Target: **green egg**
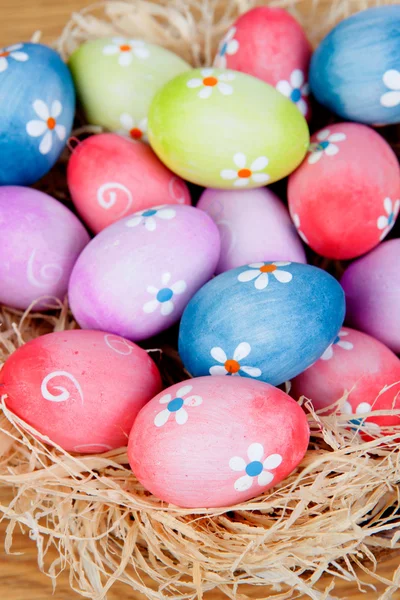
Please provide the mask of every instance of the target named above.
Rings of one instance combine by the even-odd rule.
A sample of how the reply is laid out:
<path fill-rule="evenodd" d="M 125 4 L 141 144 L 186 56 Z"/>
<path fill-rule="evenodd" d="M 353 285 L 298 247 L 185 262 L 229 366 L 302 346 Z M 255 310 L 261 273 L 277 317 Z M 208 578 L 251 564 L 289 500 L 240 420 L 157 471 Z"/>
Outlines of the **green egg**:
<path fill-rule="evenodd" d="M 274 182 L 290 174 L 302 161 L 309 147 L 309 133 L 307 122 L 295 105 L 273 87 L 254 77 L 234 71 L 219 69 L 198 69 L 183 73 L 166 84 L 155 96 L 149 111 L 149 141 L 154 151 L 169 168 L 184 179 L 203 186 L 226 189 L 255 188 Z"/>
<path fill-rule="evenodd" d="M 146 134 L 148 110 L 154 95 L 171 79 L 191 68 L 189 64 L 172 52 L 161 47 L 138 40 L 115 37 L 98 39 L 84 43 L 70 56 L 69 65 L 74 81 L 78 97 L 90 124 L 99 125 L 110 130 L 128 134 L 132 131 L 132 137 L 140 137 L 139 132 Z"/>

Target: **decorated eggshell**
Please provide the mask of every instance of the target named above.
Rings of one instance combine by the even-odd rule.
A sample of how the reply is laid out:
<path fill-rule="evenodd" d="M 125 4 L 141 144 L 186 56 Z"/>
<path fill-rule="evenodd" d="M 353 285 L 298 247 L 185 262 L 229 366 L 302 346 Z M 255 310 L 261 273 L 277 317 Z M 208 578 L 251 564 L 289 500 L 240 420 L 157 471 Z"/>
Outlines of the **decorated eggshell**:
<path fill-rule="evenodd" d="M 32 43 L 19 43 L 0 49 L 0 86 L 1 90 L 0 103 L 0 185 L 28 185 L 35 182 L 48 172 L 55 163 L 64 147 L 71 130 L 75 108 L 75 93 L 70 72 L 56 51 L 44 45 Z"/>
<path fill-rule="evenodd" d="M 286 478 L 298 465 L 306 452 L 309 440 L 309 430 L 305 414 L 297 403 L 281 391 L 269 385 L 250 380 L 207 377 L 201 377 L 174 385 L 157 396 L 140 411 L 129 438 L 128 455 L 132 470 L 146 489 L 164 501 L 183 507 L 194 508 L 227 506 L 240 503 L 257 496 Z"/>
<path fill-rule="evenodd" d="M 400 72 L 399 68 L 400 42 L 400 6 L 382 6 L 360 12 L 340 22 L 322 41 L 314 53 L 310 67 L 310 88 L 318 101 L 343 118 L 374 125 L 396 123 L 400 122 Z"/>
<path fill-rule="evenodd" d="M 311 55 L 311 47 L 302 28 L 295 18 L 284 9 L 262 6 L 248 11 L 239 17 L 221 41 L 214 63 L 216 67 L 227 68 L 246 73 L 258 78 L 273 86 L 295 103 L 303 115 L 308 117 L 310 113 L 308 94 L 308 72 Z"/>
<path fill-rule="evenodd" d="M 219 275 L 204 286 L 191 300 L 183 313 L 179 334 L 179 352 L 185 367 L 191 375 L 236 375 L 255 378 L 277 386 L 300 373 L 317 360 L 335 339 L 343 322 L 345 310 L 344 293 L 338 282 L 326 272 L 316 267 L 302 264 L 276 261 L 242 266 Z"/>
<path fill-rule="evenodd" d="M 316 410 L 324 409 L 341 399 L 346 392 L 350 392 L 342 407 L 344 413 L 357 415 L 354 424 L 361 424 L 364 416 L 372 411 L 400 409 L 400 361 L 395 354 L 383 344 L 372 337 L 353 329 L 343 327 L 335 340 L 318 361 L 292 381 L 291 395 L 296 399 L 303 395 L 310 399 Z M 400 425 L 400 415 L 366 417 L 365 429 L 371 433 L 380 434 L 380 426 Z"/>
<path fill-rule="evenodd" d="M 87 41 L 76 49 L 71 56 L 68 63 L 74 80 L 78 97 L 86 115 L 88 122 L 139 139 L 147 138 L 147 117 L 150 104 L 157 91 L 172 78 L 191 68 L 189 64 L 172 52 L 162 47 L 139 40 L 115 37 L 113 38 L 103 38 Z"/>
<path fill-rule="evenodd" d="M 73 330 L 48 334 L 32 340 L 21 347 L 10 356 L 0 373 L 1 394 L 7 394 L 6 405 L 16 414 L 64 450 L 83 453 L 102 452 L 126 445 L 128 436 L 136 415 L 146 402 L 161 390 L 161 380 L 157 367 L 145 351 L 123 338 L 103 332 Z"/>
<path fill-rule="evenodd" d="M 149 216 L 154 206 L 165 204 L 190 204 L 190 195 L 186 184 L 167 169 L 148 146 L 139 142 L 133 142 L 111 133 L 91 136 L 77 145 L 69 161 L 67 177 L 69 189 L 74 203 L 82 219 L 96 233 L 126 215 L 141 211 L 143 216 Z"/>
<path fill-rule="evenodd" d="M 341 280 L 346 296 L 347 309 L 346 314 L 346 322 L 350 325 L 373 336 L 385 344 L 395 352 L 400 354 L 400 314 L 399 310 L 400 288 L 399 268 L 400 262 L 400 239 L 395 239 L 383 243 L 371 252 L 351 264 L 346 270 Z"/>
<path fill-rule="evenodd" d="M 105 330 L 135 340 L 148 338 L 166 329 L 179 320 L 185 306 L 196 291 L 213 275 L 219 257 L 220 241 L 217 227 L 206 213 L 190 206 L 166 206 L 152 210 L 150 214 L 138 213 L 120 220 L 99 233 L 81 254 L 72 273 L 69 286 L 69 300 L 74 316 L 82 328 Z"/>
<path fill-rule="evenodd" d="M 251 76 L 233 71 L 217 69 L 200 69 L 187 72 L 170 81 L 154 98 L 149 113 L 149 140 L 156 153 L 169 168 L 186 180 L 207 187 L 232 189 L 260 187 L 284 177 L 294 170 L 301 162 L 308 148 L 309 138 L 307 123 L 294 104 L 271 86 Z"/>
<path fill-rule="evenodd" d="M 290 176 L 288 188 L 289 209 L 299 233 L 312 249 L 323 256 L 335 259 L 351 259 L 368 251 L 378 244 L 387 234 L 393 226 L 400 207 L 400 169 L 396 156 L 387 142 L 377 133 L 367 126 L 353 123 L 338 123 L 318 132 L 313 136 L 309 154 L 297 171 Z"/>
<path fill-rule="evenodd" d="M 206 189 L 202 195 L 196 207 L 208 213 L 217 225 L 221 238 L 221 253 L 216 273 L 220 273 L 247 263 L 256 263 L 260 261 L 283 260 L 306 263 L 305 252 L 288 213 L 280 199 L 270 189 L 236 190 L 224 190 Z"/>
<path fill-rule="evenodd" d="M 0 303 L 24 310 L 36 301 L 34 310 L 42 310 L 54 303 L 54 297 L 63 300 L 67 292 L 69 278 L 74 264 L 80 253 L 89 241 L 89 235 L 76 216 L 62 204 L 47 194 L 33 189 L 16 186 L 2 186 L 0 192 Z"/>

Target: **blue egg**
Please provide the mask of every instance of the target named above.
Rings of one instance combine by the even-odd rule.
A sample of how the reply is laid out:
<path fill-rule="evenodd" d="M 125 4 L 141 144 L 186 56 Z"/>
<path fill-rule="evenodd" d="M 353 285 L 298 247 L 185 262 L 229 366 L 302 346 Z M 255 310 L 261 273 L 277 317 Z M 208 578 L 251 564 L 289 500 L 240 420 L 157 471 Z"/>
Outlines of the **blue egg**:
<path fill-rule="evenodd" d="M 318 101 L 345 119 L 375 125 L 391 124 L 400 122 L 400 6 L 383 6 L 362 11 L 339 23 L 322 41 L 312 57 L 309 76 L 311 90 Z"/>
<path fill-rule="evenodd" d="M 70 134 L 75 110 L 75 93 L 71 75 L 69 70 L 56 51 L 44 45 L 31 43 L 19 43 L 0 50 L 0 185 L 28 185 L 34 183 L 49 171 L 60 155 Z"/>
<path fill-rule="evenodd" d="M 185 367 L 192 376 L 213 375 L 237 375 L 254 378 L 276 385 L 285 382 L 303 371 L 321 357 L 326 348 L 334 341 L 344 320 L 345 310 L 344 293 L 339 283 L 328 273 L 314 266 L 287 262 L 260 262 L 230 270 L 216 277 L 201 288 L 191 300 L 184 311 L 179 330 L 179 352 Z"/>

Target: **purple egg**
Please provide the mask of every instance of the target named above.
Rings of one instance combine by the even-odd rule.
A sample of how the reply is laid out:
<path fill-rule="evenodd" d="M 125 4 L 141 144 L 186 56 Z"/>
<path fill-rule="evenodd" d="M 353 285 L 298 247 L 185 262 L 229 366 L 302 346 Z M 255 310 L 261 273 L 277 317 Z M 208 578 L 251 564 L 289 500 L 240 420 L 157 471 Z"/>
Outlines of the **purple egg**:
<path fill-rule="evenodd" d="M 99 329 L 120 335 L 134 341 L 148 338 L 166 329 L 178 321 L 186 305 L 197 290 L 214 274 L 220 251 L 220 240 L 217 227 L 207 214 L 193 207 L 165 205 L 138 212 L 111 225 L 98 234 L 83 251 L 72 272 L 69 289 L 69 297 L 72 311 L 80 326 L 87 329 Z"/>
<path fill-rule="evenodd" d="M 90 239 L 88 233 L 75 215 L 57 200 L 42 192 L 30 188 L 15 186 L 1 186 L 0 194 L 0 303 L 23 310 L 27 308 L 35 301 L 35 310 L 42 310 L 54 304 L 54 297 L 63 300 L 67 292 L 69 278 L 73 267 L 77 258 Z"/>
<path fill-rule="evenodd" d="M 285 261 L 306 263 L 305 251 L 287 210 L 278 197 L 271 190 L 264 188 L 246 190 L 228 190 L 206 189 L 199 200 L 197 207 L 209 214 L 216 224 L 219 230 L 221 238 L 221 252 L 216 271 L 218 274 L 236 267 L 261 261 Z"/>
<path fill-rule="evenodd" d="M 394 239 L 381 244 L 371 252 L 352 263 L 347 269 L 342 277 L 341 282 L 346 295 L 346 322 L 353 327 L 371 335 L 385 344 L 395 352 L 400 354 L 400 279 L 399 275 L 400 263 L 400 239 Z"/>

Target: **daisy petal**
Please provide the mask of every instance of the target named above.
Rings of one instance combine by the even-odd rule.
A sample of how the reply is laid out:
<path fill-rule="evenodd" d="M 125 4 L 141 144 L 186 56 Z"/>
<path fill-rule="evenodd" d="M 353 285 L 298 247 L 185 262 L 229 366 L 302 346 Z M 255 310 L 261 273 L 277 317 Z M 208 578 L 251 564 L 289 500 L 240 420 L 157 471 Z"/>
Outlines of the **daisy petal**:
<path fill-rule="evenodd" d="M 59 125 L 58 123 L 55 127 L 55 130 L 56 134 L 60 141 L 63 141 L 66 137 L 66 129 L 64 125 Z"/>
<path fill-rule="evenodd" d="M 258 484 L 262 487 L 269 485 L 273 480 L 275 476 L 271 473 L 267 471 L 263 471 L 258 477 Z"/>
<path fill-rule="evenodd" d="M 328 129 L 323 129 L 325 130 L 321 130 L 316 136 L 319 141 L 323 141 L 327 139 L 328 138 L 330 134 L 330 130 Z"/>
<path fill-rule="evenodd" d="M 170 402 L 172 398 L 171 394 L 167 394 L 161 397 L 159 401 L 160 404 L 166 404 Z"/>
<path fill-rule="evenodd" d="M 146 303 L 143 307 L 143 311 L 148 314 L 150 314 L 154 312 L 158 307 L 159 306 L 159 302 L 155 299 Z"/>
<path fill-rule="evenodd" d="M 241 369 L 239 369 L 251 377 L 260 377 L 262 373 L 262 372 L 259 368 L 248 366 L 241 366 Z"/>
<path fill-rule="evenodd" d="M 341 340 L 341 341 L 337 343 L 338 346 L 344 349 L 349 350 L 353 349 L 354 346 L 353 345 L 351 342 L 345 340 Z"/>
<path fill-rule="evenodd" d="M 164 272 L 161 279 L 162 283 L 162 284 L 167 285 L 169 282 L 171 278 L 171 273 L 167 272 L 165 274 Z"/>
<path fill-rule="evenodd" d="M 230 459 L 229 464 L 230 467 L 233 471 L 240 472 L 245 470 L 247 465 L 244 459 L 240 457 L 236 456 Z"/>
<path fill-rule="evenodd" d="M 249 182 L 249 178 L 239 178 L 241 179 L 237 179 L 234 183 L 234 186 L 239 187 L 243 187 L 247 186 Z"/>
<path fill-rule="evenodd" d="M 235 490 L 241 492 L 248 490 L 252 485 L 253 481 L 253 478 L 248 475 L 244 475 L 244 476 L 235 481 L 234 488 Z"/>
<path fill-rule="evenodd" d="M 255 270 L 248 270 L 239 274 L 238 279 L 238 281 L 242 282 L 246 282 L 254 280 L 254 279 L 260 275 L 259 271 Z M 259 265 L 262 266 L 262 264 Z"/>
<path fill-rule="evenodd" d="M 161 313 L 163 316 L 167 316 L 172 313 L 174 309 L 174 305 L 172 301 L 170 300 L 163 303 L 162 302 L 161 309 Z"/>
<path fill-rule="evenodd" d="M 35 100 L 33 104 L 33 108 L 36 113 L 42 120 L 47 121 L 47 120 L 50 116 L 48 108 L 46 104 L 41 100 Z"/>
<path fill-rule="evenodd" d="M 202 80 L 200 79 L 195 78 L 188 81 L 186 85 L 187 85 L 188 88 L 197 88 L 201 86 L 202 84 Z"/>
<path fill-rule="evenodd" d="M 143 219 L 143 217 L 141 216 L 137 216 L 133 218 L 126 222 L 126 226 L 129 227 L 134 227 L 141 223 Z"/>
<path fill-rule="evenodd" d="M 134 121 L 131 115 L 127 113 L 123 113 L 120 117 L 120 122 L 123 128 L 129 131 L 134 127 Z"/>
<path fill-rule="evenodd" d="M 190 406 L 193 407 L 201 405 L 203 400 L 201 396 L 195 395 L 193 395 L 186 398 L 185 397 L 184 403 L 186 406 Z"/>
<path fill-rule="evenodd" d="M 227 50 L 227 54 L 230 55 L 236 54 L 239 48 L 239 44 L 238 40 L 234 39 L 230 39 L 232 40 L 228 43 Z"/>
<path fill-rule="evenodd" d="M 114 55 L 118 53 L 119 52 L 119 48 L 115 45 L 108 45 L 103 48 L 102 53 L 105 55 Z"/>
<path fill-rule="evenodd" d="M 243 153 L 239 152 L 234 155 L 233 160 L 234 164 L 240 169 L 243 169 L 246 165 L 246 157 Z"/>
<path fill-rule="evenodd" d="M 384 202 L 383 201 L 384 208 L 387 214 L 389 215 L 392 213 L 393 209 L 393 205 L 392 201 L 390 197 L 385 197 Z"/>
<path fill-rule="evenodd" d="M 118 61 L 119 65 L 124 67 L 128 66 L 132 63 L 133 57 L 131 52 L 124 52 L 120 54 Z"/>
<path fill-rule="evenodd" d="M 296 104 L 297 107 L 303 115 L 303 116 L 307 114 L 308 110 L 308 106 L 304 99 L 302 97 Z"/>
<path fill-rule="evenodd" d="M 29 55 L 24 52 L 12 52 L 11 57 L 12 55 L 12 58 L 20 62 L 24 62 L 28 60 L 29 57 L 27 56 Z"/>
<path fill-rule="evenodd" d="M 62 105 L 60 101 L 58 100 L 56 100 L 52 102 L 50 114 L 54 119 L 58 118 L 62 111 Z"/>
<path fill-rule="evenodd" d="M 317 163 L 320 159 L 322 157 L 323 153 L 322 151 L 314 151 L 316 152 L 312 152 L 308 157 L 308 162 L 309 164 L 313 164 Z"/>
<path fill-rule="evenodd" d="M 179 281 L 175 283 L 176 284 L 171 285 L 171 288 L 174 293 L 178 295 L 183 293 L 187 288 L 186 282 L 182 280 Z"/>
<path fill-rule="evenodd" d="M 330 156 L 334 156 L 335 155 L 339 152 L 339 147 L 332 143 L 329 143 L 325 150 L 326 155 Z"/>
<path fill-rule="evenodd" d="M 235 361 L 240 362 L 242 359 L 247 357 L 251 351 L 251 345 L 246 342 L 241 342 L 234 351 L 233 358 Z"/>
<path fill-rule="evenodd" d="M 276 84 L 276 89 L 286 97 L 290 97 L 292 90 L 292 88 L 288 81 L 282 80 Z"/>
<path fill-rule="evenodd" d="M 185 385 L 177 390 L 176 395 L 176 397 L 181 398 L 185 397 L 184 396 L 192 391 L 193 387 L 192 385 Z"/>
<path fill-rule="evenodd" d="M 394 69 L 389 69 L 391 70 L 386 71 L 383 76 L 383 81 L 386 86 L 392 90 L 400 90 L 400 73 L 398 70 Z"/>
<path fill-rule="evenodd" d="M 279 454 L 271 454 L 265 459 L 263 463 L 264 469 L 274 469 L 281 465 L 283 459 L 281 455 Z"/>
<path fill-rule="evenodd" d="M 52 147 L 52 135 L 50 131 L 48 131 L 43 137 L 39 145 L 39 150 L 41 154 L 45 155 L 49 153 Z"/>
<path fill-rule="evenodd" d="M 136 57 L 143 59 L 145 59 L 149 57 L 150 53 L 148 49 L 144 47 L 135 47 L 133 51 Z"/>
<path fill-rule="evenodd" d="M 229 81 L 233 81 L 235 78 L 236 77 L 234 73 L 231 73 L 227 72 L 229 73 L 224 73 L 222 74 L 218 77 L 220 81 L 228 82 Z"/>
<path fill-rule="evenodd" d="M 26 130 L 29 135 L 33 137 L 37 137 L 44 134 L 44 133 L 47 129 L 47 124 L 43 121 L 35 120 L 33 120 L 28 122 L 26 126 Z"/>
<path fill-rule="evenodd" d="M 182 425 L 186 423 L 188 419 L 188 414 L 186 410 L 183 407 L 177 411 L 175 417 L 177 424 Z"/>
<path fill-rule="evenodd" d="M 154 424 L 158 427 L 160 427 L 166 424 L 169 418 L 170 413 L 171 412 L 166 409 L 162 410 L 164 411 L 159 412 L 156 416 L 154 420 Z"/>
<path fill-rule="evenodd" d="M 259 443 L 254 443 L 249 446 L 247 453 L 248 457 L 251 461 L 261 461 L 262 458 L 264 454 L 264 450 L 263 446 Z"/>
<path fill-rule="evenodd" d="M 227 360 L 227 358 L 226 354 L 222 348 L 218 347 L 213 347 L 210 352 L 211 356 L 218 362 L 222 364 L 224 364 Z"/>
<path fill-rule="evenodd" d="M 218 366 L 218 365 L 210 368 L 209 371 L 210 375 L 215 376 L 224 376 L 228 374 L 227 370 L 222 366 Z"/>
<path fill-rule="evenodd" d="M 343 404 L 342 409 L 342 414 L 351 415 L 353 414 L 353 410 L 351 404 L 347 401 Z"/>
<path fill-rule="evenodd" d="M 229 169 L 225 169 L 220 172 L 220 176 L 224 179 L 229 180 L 235 179 L 237 176 L 237 171 L 236 171 Z"/>
<path fill-rule="evenodd" d="M 176 213 L 176 211 L 172 209 L 163 209 L 159 211 L 158 210 L 157 217 L 158 217 L 162 219 L 169 220 L 175 217 Z"/>
<path fill-rule="evenodd" d="M 293 88 L 298 89 L 303 85 L 304 81 L 304 76 L 303 72 L 299 69 L 295 69 L 292 73 L 290 77 L 290 82 Z"/>
<path fill-rule="evenodd" d="M 20 50 L 23 46 L 23 44 L 14 44 L 5 48 L 6 51 L 11 53 L 12 52 L 17 51 L 15 50 Z"/>
<path fill-rule="evenodd" d="M 262 273 L 257 279 L 255 282 L 255 288 L 259 290 L 263 290 L 264 289 L 268 286 L 269 280 L 268 273 Z"/>
<path fill-rule="evenodd" d="M 201 70 L 202 77 L 203 76 L 205 78 L 212 76 L 214 72 L 214 69 L 212 68 L 205 68 Z"/>
<path fill-rule="evenodd" d="M 256 263 L 250 263 L 248 266 L 254 269 L 259 269 L 264 266 L 265 263 L 263 262 L 260 262 Z"/>
<path fill-rule="evenodd" d="M 254 160 L 250 168 L 253 171 L 261 171 L 266 168 L 269 162 L 268 158 L 264 156 L 261 156 Z"/>
<path fill-rule="evenodd" d="M 155 231 L 157 226 L 155 219 L 152 217 L 147 217 L 145 220 L 145 226 L 148 231 Z"/>
<path fill-rule="evenodd" d="M 218 54 L 215 58 L 213 63 L 215 67 L 223 69 L 226 68 L 226 57 Z"/>
<path fill-rule="evenodd" d="M 389 91 L 391 92 L 387 92 L 381 96 L 380 101 L 381 105 L 385 107 L 389 108 L 397 106 L 400 102 L 400 92 L 396 91 Z"/>
<path fill-rule="evenodd" d="M 257 183 L 266 183 L 270 180 L 270 176 L 268 174 L 260 173 L 254 173 L 252 176 L 252 180 L 256 182 Z"/>
<path fill-rule="evenodd" d="M 230 85 L 222 81 L 220 81 L 217 85 L 219 91 L 224 95 L 231 95 L 233 92 L 233 87 Z"/>
<path fill-rule="evenodd" d="M 293 277 L 292 274 L 286 271 L 277 270 L 272 272 L 272 275 L 281 283 L 287 283 L 291 281 Z"/>
<path fill-rule="evenodd" d="M 8 62 L 6 58 L 4 57 L 0 57 L 0 73 L 5 71 L 6 70 L 8 66 Z"/>
<path fill-rule="evenodd" d="M 198 96 L 199 97 L 202 99 L 207 99 L 212 95 L 213 89 L 212 87 L 208 86 L 206 87 L 204 87 L 199 91 Z"/>
<path fill-rule="evenodd" d="M 356 412 L 357 415 L 362 415 L 370 413 L 372 411 L 372 407 L 369 403 L 365 402 L 361 402 L 357 407 Z"/>
<path fill-rule="evenodd" d="M 380 216 L 377 221 L 377 226 L 379 230 L 381 230 L 385 229 L 388 225 L 388 218 L 385 216 Z"/>
<path fill-rule="evenodd" d="M 275 262 L 271 263 L 277 267 L 282 267 L 290 265 L 292 263 L 289 261 L 273 261 Z"/>
<path fill-rule="evenodd" d="M 346 134 L 340 133 L 334 133 L 329 136 L 329 141 L 332 142 L 340 142 L 346 140 Z"/>
<path fill-rule="evenodd" d="M 333 347 L 331 344 L 324 352 L 320 358 L 325 361 L 326 360 L 330 360 L 333 356 Z"/>

